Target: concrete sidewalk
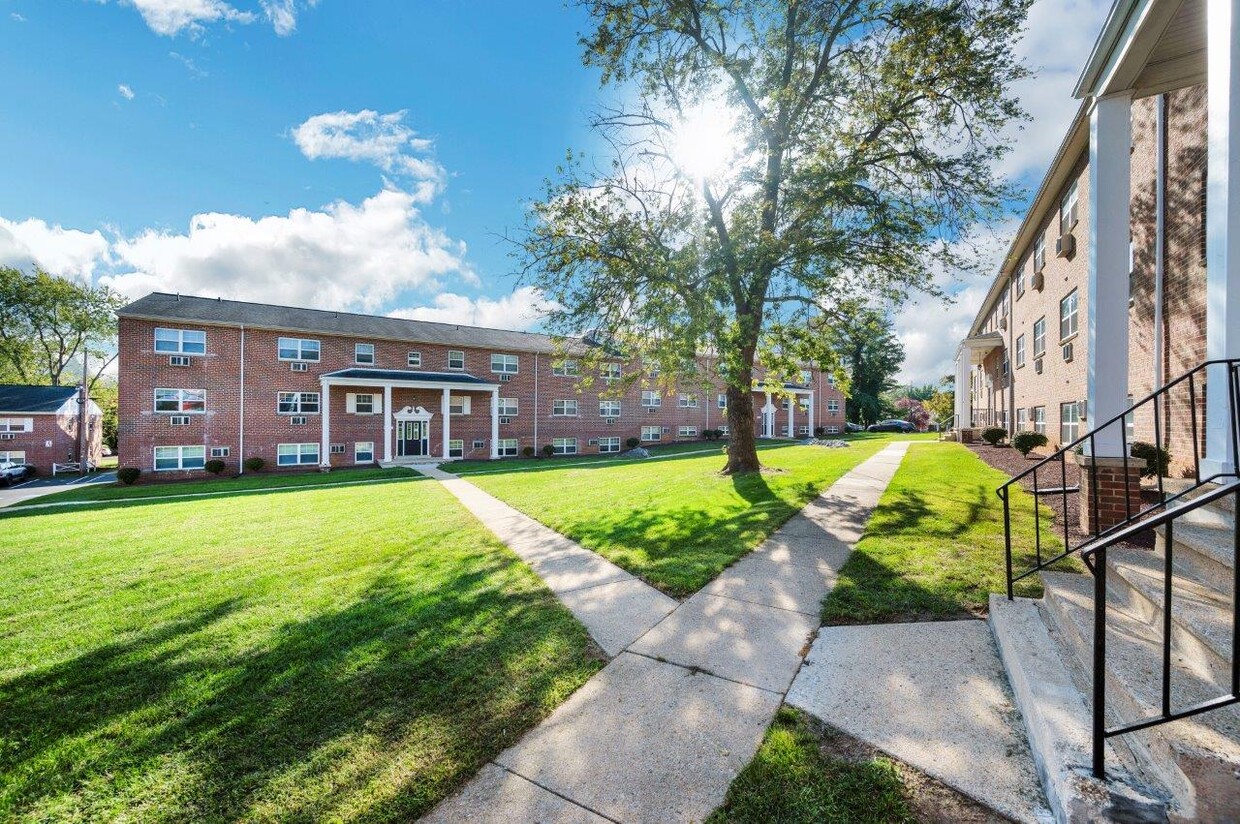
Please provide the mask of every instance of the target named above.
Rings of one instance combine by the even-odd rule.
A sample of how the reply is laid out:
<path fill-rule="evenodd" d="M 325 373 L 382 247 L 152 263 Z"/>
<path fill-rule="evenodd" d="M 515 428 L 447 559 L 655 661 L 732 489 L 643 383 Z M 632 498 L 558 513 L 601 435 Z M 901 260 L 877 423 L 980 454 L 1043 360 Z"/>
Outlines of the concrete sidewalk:
<path fill-rule="evenodd" d="M 752 757 L 794 677 L 818 623 L 818 609 L 910 444 L 891 444 L 839 480 L 755 550 L 697 594 L 669 610 L 652 627 L 618 647 L 616 658 L 546 719 L 428 816 L 428 821 L 701 821 L 721 804 L 732 780 Z M 606 587 L 621 585 L 642 592 L 611 564 L 525 517 L 465 482 L 434 470 L 457 497 L 533 566 L 598 639 L 607 638 L 613 648 L 668 604 L 640 599 L 634 619 L 620 622 L 625 609 L 606 607 Z M 583 611 L 570 596 L 590 592 L 596 609 Z M 618 624 L 624 629 L 610 635 L 601 628 Z"/>

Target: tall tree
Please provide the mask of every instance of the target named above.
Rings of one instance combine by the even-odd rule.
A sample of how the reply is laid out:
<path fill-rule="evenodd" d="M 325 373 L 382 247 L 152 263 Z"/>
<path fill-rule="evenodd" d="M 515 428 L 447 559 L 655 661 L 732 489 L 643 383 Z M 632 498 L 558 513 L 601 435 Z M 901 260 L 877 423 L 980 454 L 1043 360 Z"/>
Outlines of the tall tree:
<path fill-rule="evenodd" d="M 38 268 L 28 274 L 12 267 L 0 267 L 0 375 L 11 382 L 59 385 L 67 378 L 80 379 L 80 364 L 83 353 L 89 354 L 91 372 L 88 377 L 92 386 L 116 357 L 117 311 L 124 303 L 124 298 L 106 287 L 95 287 L 52 275 Z"/>
<path fill-rule="evenodd" d="M 1026 17 L 1028 0 L 582 0 L 593 21 L 582 41 L 585 62 L 633 103 L 602 112 L 592 124 L 606 148 L 603 162 L 588 163 L 572 152 L 532 209 L 526 231 L 516 238 L 523 274 L 548 297 L 550 329 L 568 335 L 595 328 L 616 346 L 683 379 L 696 374 L 696 353 L 709 352 L 727 387 L 728 422 L 732 433 L 726 472 L 757 470 L 752 382 L 761 369 L 776 380 L 793 377 L 804 363 L 837 364 L 817 330 L 836 321 L 838 299 L 859 295 L 899 302 L 915 289 L 937 294 L 931 275 L 936 267 L 969 268 L 974 261 L 960 243 L 974 224 L 999 213 L 1011 192 L 991 170 L 1007 148 L 999 133 L 1021 110 L 1007 88 L 1028 74 L 1010 49 Z"/>
<path fill-rule="evenodd" d="M 954 420 L 954 392 L 951 388 L 935 392 L 929 400 L 925 402 L 925 406 L 935 423 L 946 425 Z"/>
<path fill-rule="evenodd" d="M 860 424 L 873 423 L 884 416 L 884 411 L 892 407 L 894 399 L 889 402 L 883 396 L 896 386 L 894 379 L 904 361 L 904 350 L 886 313 L 872 306 L 858 306 L 827 328 L 825 339 L 842 360 L 848 380 L 849 394 L 847 405 L 847 417 L 852 422 Z"/>

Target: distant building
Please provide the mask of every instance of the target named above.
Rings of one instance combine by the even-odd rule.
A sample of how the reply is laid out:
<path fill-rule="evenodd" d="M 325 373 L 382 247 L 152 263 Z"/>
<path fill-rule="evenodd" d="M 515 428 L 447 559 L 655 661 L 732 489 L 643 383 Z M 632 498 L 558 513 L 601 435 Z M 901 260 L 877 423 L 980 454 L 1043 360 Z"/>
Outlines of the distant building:
<path fill-rule="evenodd" d="M 68 463 L 78 460 L 80 446 L 79 435 L 80 413 L 78 395 L 80 387 L 72 386 L 0 385 L 0 462 L 33 464 L 40 473 L 50 473 L 53 463 Z M 86 447 L 90 463 L 98 463 L 102 453 L 102 411 L 92 400 L 88 408 Z"/>

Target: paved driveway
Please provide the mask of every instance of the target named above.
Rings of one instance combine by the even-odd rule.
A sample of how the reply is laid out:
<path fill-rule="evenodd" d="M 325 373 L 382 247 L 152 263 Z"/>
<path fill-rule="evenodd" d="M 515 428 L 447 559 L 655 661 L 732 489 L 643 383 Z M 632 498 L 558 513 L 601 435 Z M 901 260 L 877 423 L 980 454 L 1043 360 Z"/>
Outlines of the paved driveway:
<path fill-rule="evenodd" d="M 116 481 L 116 472 L 114 471 L 96 472 L 84 477 L 64 475 L 56 477 L 40 477 L 9 487 L 0 487 L 0 509 L 19 502 L 48 495 L 62 490 L 70 486 L 100 483 L 111 483 Z"/>

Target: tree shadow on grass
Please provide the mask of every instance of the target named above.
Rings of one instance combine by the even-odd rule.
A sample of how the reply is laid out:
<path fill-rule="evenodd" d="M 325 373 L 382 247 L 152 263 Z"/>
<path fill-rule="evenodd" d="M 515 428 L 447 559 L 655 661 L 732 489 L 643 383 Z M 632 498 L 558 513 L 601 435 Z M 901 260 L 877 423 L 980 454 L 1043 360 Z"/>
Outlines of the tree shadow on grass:
<path fill-rule="evenodd" d="M 223 601 L 124 640 L 0 682 L 4 746 L 0 748 L 0 808 L 15 816 L 37 816 L 61 803 L 91 817 L 127 810 L 144 816 L 228 820 L 251 816 L 282 819 L 359 818 L 406 821 L 422 814 L 542 716 L 598 668 L 583 629 L 508 558 L 498 557 L 474 563 L 446 589 L 425 593 L 393 574 L 382 575 L 353 603 L 271 629 L 257 643 L 230 650 L 238 625 L 262 619 L 237 600 Z"/>

